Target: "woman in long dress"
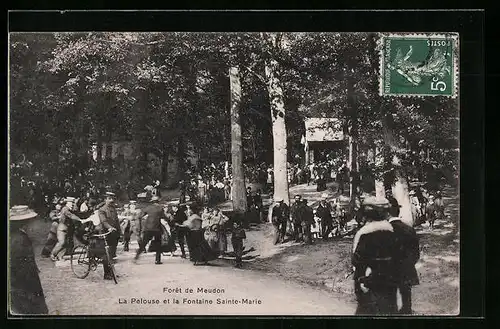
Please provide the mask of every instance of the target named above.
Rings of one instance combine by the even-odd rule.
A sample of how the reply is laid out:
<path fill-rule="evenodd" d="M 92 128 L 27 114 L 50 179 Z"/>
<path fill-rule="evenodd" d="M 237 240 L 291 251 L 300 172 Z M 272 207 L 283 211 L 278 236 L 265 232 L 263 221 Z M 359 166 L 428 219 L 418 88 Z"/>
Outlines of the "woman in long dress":
<path fill-rule="evenodd" d="M 216 253 L 225 254 L 227 251 L 227 238 L 225 230 L 225 224 L 228 222 L 229 218 L 222 213 L 218 208 L 215 208 L 212 213 L 208 217 L 203 219 L 202 227 L 204 230 L 204 236 L 209 245 Z"/>
<path fill-rule="evenodd" d="M 199 215 L 198 215 L 191 209 L 189 209 L 189 215 L 187 220 L 183 224 L 178 226 L 187 228 L 187 238 L 188 246 L 190 254 L 190 260 L 193 261 L 194 265 L 201 263 L 206 265 L 210 261 L 215 259 L 220 255 L 212 249 L 207 242 L 204 237 L 204 233 L 202 227 L 202 221 Z"/>
<path fill-rule="evenodd" d="M 219 208 L 214 208 L 212 213 L 211 220 L 216 226 L 216 231 L 218 243 L 218 248 L 220 253 L 223 255 L 227 252 L 227 241 L 226 228 L 226 224 L 229 220 L 229 218 L 221 212 Z"/>

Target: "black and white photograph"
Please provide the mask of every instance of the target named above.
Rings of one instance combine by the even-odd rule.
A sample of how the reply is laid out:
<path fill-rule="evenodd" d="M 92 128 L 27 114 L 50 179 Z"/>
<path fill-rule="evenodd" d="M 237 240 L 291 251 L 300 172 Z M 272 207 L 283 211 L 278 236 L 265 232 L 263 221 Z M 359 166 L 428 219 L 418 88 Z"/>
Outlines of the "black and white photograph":
<path fill-rule="evenodd" d="M 104 32 L 86 31 L 82 32 L 10 32 L 8 43 L 8 310 L 11 315 L 82 316 L 439 316 L 460 314 L 460 87 L 459 34 L 453 31 L 425 32 Z"/>

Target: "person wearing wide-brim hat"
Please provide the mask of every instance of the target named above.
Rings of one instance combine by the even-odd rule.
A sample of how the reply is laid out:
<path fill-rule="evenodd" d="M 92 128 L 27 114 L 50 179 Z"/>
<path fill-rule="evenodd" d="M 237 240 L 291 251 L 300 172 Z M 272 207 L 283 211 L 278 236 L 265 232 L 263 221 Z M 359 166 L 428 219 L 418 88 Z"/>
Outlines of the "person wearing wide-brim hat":
<path fill-rule="evenodd" d="M 29 221 L 37 217 L 37 214 L 26 206 L 14 206 L 9 213 L 9 274 L 10 282 L 9 291 L 10 313 L 20 315 L 43 314 L 48 314 L 48 310 L 45 299 L 39 276 L 39 271 L 35 259 L 32 243 L 24 228 Z"/>
<path fill-rule="evenodd" d="M 358 305 L 356 312 L 357 315 L 377 314 L 382 315 L 388 315 L 397 313 L 397 300 L 396 295 L 398 283 L 397 276 L 397 269 L 394 263 L 396 256 L 396 249 L 397 245 L 393 227 L 388 221 L 390 217 L 389 211 L 391 207 L 389 201 L 385 198 L 370 197 L 363 199 L 363 210 L 367 223 L 356 233 L 353 243 L 352 265 L 354 266 L 354 284 Z"/>

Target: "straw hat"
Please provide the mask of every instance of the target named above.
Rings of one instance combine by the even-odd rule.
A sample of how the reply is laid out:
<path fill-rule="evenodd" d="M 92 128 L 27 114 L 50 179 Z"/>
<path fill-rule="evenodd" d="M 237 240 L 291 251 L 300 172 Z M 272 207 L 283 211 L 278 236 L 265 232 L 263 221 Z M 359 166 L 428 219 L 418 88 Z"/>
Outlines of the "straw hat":
<path fill-rule="evenodd" d="M 35 218 L 38 214 L 32 210 L 28 208 L 29 207 L 25 205 L 21 205 L 19 206 L 15 206 L 10 209 L 9 216 L 9 220 L 15 221 L 19 220 L 23 220 Z"/>
<path fill-rule="evenodd" d="M 76 199 L 73 197 L 67 197 L 63 200 L 66 202 L 70 202 L 74 203 Z"/>

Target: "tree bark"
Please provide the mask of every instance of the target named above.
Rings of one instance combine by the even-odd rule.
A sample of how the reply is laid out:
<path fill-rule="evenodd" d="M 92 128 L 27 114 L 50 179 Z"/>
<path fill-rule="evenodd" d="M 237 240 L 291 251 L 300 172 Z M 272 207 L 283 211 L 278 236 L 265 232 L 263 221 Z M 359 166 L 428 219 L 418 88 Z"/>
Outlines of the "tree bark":
<path fill-rule="evenodd" d="M 400 157 L 397 155 L 400 150 L 398 141 L 393 131 L 392 116 L 389 112 L 384 115 L 383 124 L 384 142 L 390 149 L 392 155 L 391 160 L 391 165 L 394 171 L 395 179 L 392 188 L 392 192 L 393 196 L 401 207 L 400 210 L 400 216 L 405 223 L 411 226 L 414 226 L 415 220 L 413 217 L 411 210 L 411 204 L 409 196 L 409 188 L 407 179 L 402 166 Z"/>
<path fill-rule="evenodd" d="M 348 118 L 348 122 L 350 122 L 349 133 L 349 161 L 350 183 L 350 200 L 353 204 L 355 202 L 357 194 L 357 190 L 359 182 L 358 153 L 358 121 L 356 101 L 354 98 L 354 82 L 350 76 L 347 77 Z"/>
<path fill-rule="evenodd" d="M 285 114 L 284 97 L 283 92 L 277 71 L 278 67 L 277 61 L 269 58 L 266 62 L 265 71 L 269 95 L 272 120 L 273 141 L 274 159 L 274 199 L 282 199 L 286 204 L 290 205 L 289 198 L 289 190 L 287 172 L 287 134 L 285 120 Z M 276 38 L 275 34 L 270 36 L 275 43 Z"/>
<path fill-rule="evenodd" d="M 241 102 L 241 88 L 240 75 L 238 67 L 231 67 L 229 70 L 231 99 L 230 113 L 231 119 L 231 143 L 232 165 L 233 184 L 232 185 L 232 197 L 233 209 L 235 212 L 242 213 L 246 212 L 247 208 L 245 183 L 243 165 L 243 155 L 242 134 L 240 114 Z"/>

